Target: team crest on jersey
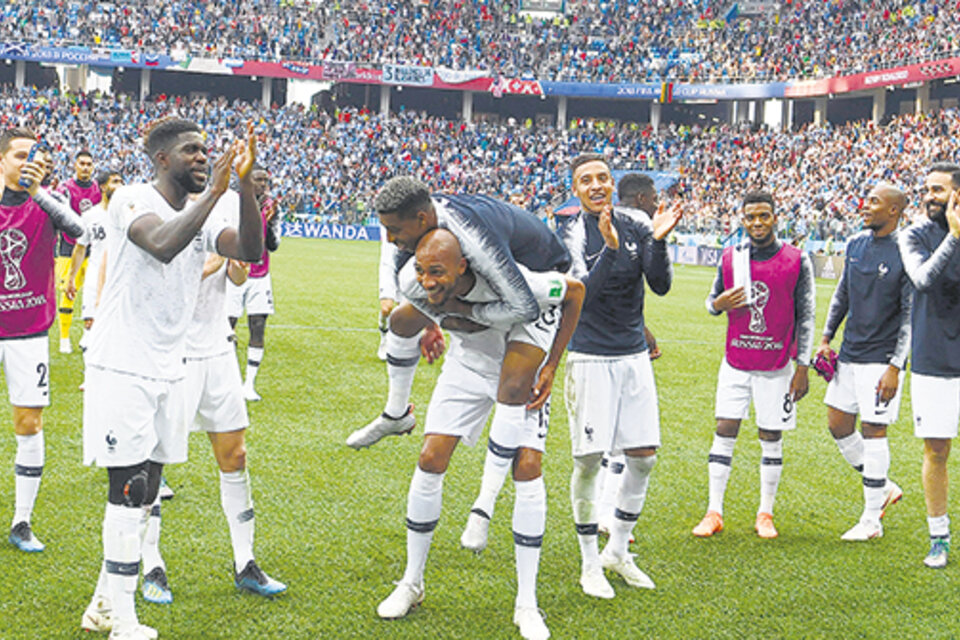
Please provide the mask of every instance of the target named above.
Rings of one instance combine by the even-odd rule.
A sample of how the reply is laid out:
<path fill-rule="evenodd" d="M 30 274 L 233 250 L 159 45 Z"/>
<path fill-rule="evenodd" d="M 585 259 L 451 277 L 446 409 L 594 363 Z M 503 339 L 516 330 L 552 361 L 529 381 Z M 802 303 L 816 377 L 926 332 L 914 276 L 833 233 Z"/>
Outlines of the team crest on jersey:
<path fill-rule="evenodd" d="M 115 453 L 118 440 L 112 429 L 106 435 L 105 440 L 107 444 L 107 448 L 109 453 Z"/>
<path fill-rule="evenodd" d="M 880 263 L 878 266 L 878 279 L 883 279 L 889 272 L 889 267 L 884 263 Z"/>
<path fill-rule="evenodd" d="M 765 332 L 767 327 L 764 315 L 764 310 L 769 301 L 770 293 L 768 285 L 761 281 L 754 281 L 752 284 L 751 292 L 754 303 L 749 307 L 751 316 L 749 330 L 754 333 L 761 334 Z"/>
<path fill-rule="evenodd" d="M 624 246 L 629 254 L 630 259 L 633 261 L 637 260 L 639 256 L 637 250 L 637 243 L 633 242 L 625 241 Z"/>
<path fill-rule="evenodd" d="M 27 236 L 20 230 L 13 227 L 0 232 L 0 263 L 3 269 L 3 281 L 5 289 L 9 291 L 16 291 L 26 286 L 27 280 L 21 268 L 21 263 L 28 250 L 29 244 Z"/>
<path fill-rule="evenodd" d="M 94 205 L 92 203 L 89 199 L 85 198 L 80 200 L 78 204 L 79 210 L 81 214 L 87 211 Z"/>

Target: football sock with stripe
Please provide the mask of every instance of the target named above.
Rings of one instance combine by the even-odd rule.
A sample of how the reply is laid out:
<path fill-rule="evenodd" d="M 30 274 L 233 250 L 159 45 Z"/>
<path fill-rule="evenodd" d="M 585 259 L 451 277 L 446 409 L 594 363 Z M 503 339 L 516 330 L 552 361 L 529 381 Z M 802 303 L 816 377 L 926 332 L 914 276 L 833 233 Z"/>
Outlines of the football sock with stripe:
<path fill-rule="evenodd" d="M 158 495 L 155 501 L 150 507 L 141 549 L 141 553 L 143 565 L 144 575 L 148 574 L 154 568 L 159 567 L 165 571 L 166 567 L 159 549 L 159 543 L 161 531 L 161 500 Z"/>
<path fill-rule="evenodd" d="M 489 434 L 487 450 L 479 494 L 471 510 L 492 519 L 497 497 L 511 468 L 514 459 L 517 453 L 517 434 L 521 431 L 527 412 L 525 406 L 497 403 Z"/>
<path fill-rule="evenodd" d="M 388 416 L 395 418 L 401 417 L 406 413 L 413 382 L 420 356 L 419 336 L 404 338 L 391 331 L 387 334 L 387 368 L 389 387 L 387 402 L 383 412 Z"/>
<path fill-rule="evenodd" d="M 609 524 L 612 518 L 624 471 L 624 455 L 605 455 L 601 463 L 601 468 L 598 478 L 599 491 L 596 505 L 598 521 L 602 524 Z"/>
<path fill-rule="evenodd" d="M 248 473 L 245 468 L 234 472 L 220 472 L 220 491 L 222 508 L 228 523 L 236 570 L 238 572 L 242 571 L 250 560 L 254 559 L 253 548 L 255 521 Z"/>
<path fill-rule="evenodd" d="M 725 491 L 730 476 L 733 454 L 736 441 L 736 437 L 725 437 L 715 433 L 708 459 L 709 493 L 708 510 L 722 514 Z"/>
<path fill-rule="evenodd" d="M 41 481 L 44 462 L 44 436 L 42 430 L 35 434 L 29 435 L 16 435 L 17 449 L 15 460 L 15 503 L 13 525 L 23 521 L 30 522 L 33 510 Z"/>
<path fill-rule="evenodd" d="M 625 456 L 625 470 L 622 475 L 622 479 L 610 532 L 609 547 L 616 556 L 623 557 L 627 554 L 630 536 L 645 502 L 650 475 L 656 462 L 656 455 L 640 457 Z"/>
<path fill-rule="evenodd" d="M 759 513 L 767 513 L 772 515 L 776 496 L 782 472 L 783 458 L 783 439 L 775 441 L 761 440 L 760 484 L 761 484 Z"/>
<path fill-rule="evenodd" d="M 252 388 L 255 382 L 256 376 L 264 355 L 264 348 L 248 346 L 247 357 L 247 363 L 245 383 L 248 387 Z"/>
<path fill-rule="evenodd" d="M 540 554 L 545 527 L 546 513 L 546 492 L 542 476 L 531 481 L 515 481 L 515 501 L 513 517 L 513 533 L 514 537 L 517 578 L 516 607 L 537 607 L 536 585 Z"/>
<path fill-rule="evenodd" d="M 140 530 L 146 511 L 139 507 L 129 507 L 112 504 L 107 504 L 103 525 L 103 550 L 107 573 L 108 590 L 112 606 L 115 627 L 137 624 L 134 596 L 138 580 L 140 561 Z"/>
<path fill-rule="evenodd" d="M 407 529 L 407 564 L 402 581 L 408 584 L 419 585 L 423 582 L 424 569 L 432 540 L 433 533 L 440 516 L 442 505 L 442 489 L 444 474 L 437 474 L 424 471 L 418 466 L 415 470 L 411 483 L 408 496 L 406 523 Z"/>
<path fill-rule="evenodd" d="M 574 458 L 574 464 L 571 479 L 571 499 L 583 566 L 599 566 L 600 562 L 597 540 L 598 528 L 596 509 L 596 504 L 597 481 L 601 464 L 602 454 L 593 454 Z"/>
<path fill-rule="evenodd" d="M 863 518 L 872 521 L 879 521 L 882 510 L 890 461 L 890 455 L 887 437 L 881 438 L 867 438 L 863 440 L 863 457 L 864 461 L 863 476 L 864 506 Z"/>
<path fill-rule="evenodd" d="M 851 434 L 842 438 L 836 438 L 835 441 L 841 453 L 846 461 L 858 472 L 863 473 L 865 460 L 864 439 L 859 431 L 854 430 Z"/>

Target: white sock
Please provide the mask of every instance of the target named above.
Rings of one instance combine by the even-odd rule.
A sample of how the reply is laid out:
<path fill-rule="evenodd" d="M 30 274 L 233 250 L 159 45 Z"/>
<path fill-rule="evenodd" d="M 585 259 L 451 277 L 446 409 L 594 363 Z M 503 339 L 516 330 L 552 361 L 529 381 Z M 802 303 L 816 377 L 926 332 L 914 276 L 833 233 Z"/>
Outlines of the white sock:
<path fill-rule="evenodd" d="M 480 490 L 471 511 L 491 519 L 493 515 L 496 500 L 517 453 L 517 436 L 522 430 L 527 411 L 523 405 L 509 405 L 497 403 L 489 434 L 487 454 L 486 454 Z"/>
<path fill-rule="evenodd" d="M 927 516 L 929 534 L 931 538 L 950 538 L 949 525 L 950 523 L 948 514 L 943 514 L 945 515 L 933 517 Z"/>
<path fill-rule="evenodd" d="M 107 579 L 109 597 L 113 608 L 114 626 L 125 626 L 137 624 L 134 596 L 138 579 L 140 559 L 140 529 L 144 512 L 142 508 L 107 504 L 103 525 L 103 551 L 108 574 Z"/>
<path fill-rule="evenodd" d="M 731 473 L 732 457 L 736 441 L 736 437 L 726 437 L 715 434 L 708 457 L 709 493 L 709 499 L 708 510 L 722 514 L 725 491 Z"/>
<path fill-rule="evenodd" d="M 108 582 L 108 574 L 105 562 L 101 562 L 100 570 L 97 583 L 91 604 L 98 609 L 111 609 Z"/>
<path fill-rule="evenodd" d="M 604 455 L 598 478 L 598 484 L 599 490 L 597 502 L 597 518 L 599 523 L 608 526 L 614 518 L 614 511 L 624 472 L 624 455 Z"/>
<path fill-rule="evenodd" d="M 760 440 L 762 454 L 760 470 L 761 489 L 760 502 L 758 513 L 767 513 L 772 515 L 777 491 L 782 472 L 783 458 L 782 439 L 775 441 Z"/>
<path fill-rule="evenodd" d="M 851 434 L 842 438 L 836 438 L 835 441 L 841 453 L 846 461 L 858 472 L 863 473 L 865 460 L 864 441 L 860 432 L 855 430 Z"/>
<path fill-rule="evenodd" d="M 378 313 L 378 327 L 381 333 L 386 334 L 389 329 L 388 319 L 390 314 L 386 314 Z"/>
<path fill-rule="evenodd" d="M 438 522 L 442 506 L 442 489 L 444 474 L 431 473 L 421 470 L 418 466 L 415 470 L 409 490 L 406 521 L 407 529 L 407 564 L 402 581 L 408 584 L 419 585 L 423 583 L 424 569 L 431 543 L 434 530 Z"/>
<path fill-rule="evenodd" d="M 614 554 L 620 557 L 625 557 L 628 550 L 629 538 L 644 505 L 650 475 L 656 462 L 656 455 L 642 457 L 625 456 L 625 470 L 622 474 L 622 480 L 617 499 L 608 546 Z"/>
<path fill-rule="evenodd" d="M 29 524 L 41 481 L 44 462 L 44 437 L 42 430 L 32 435 L 16 435 L 17 445 L 17 450 L 15 458 L 15 506 L 12 526 L 26 520 Z"/>
<path fill-rule="evenodd" d="M 880 438 L 868 438 L 863 440 L 863 453 L 864 461 L 863 476 L 864 508 L 863 519 L 878 523 L 881 515 L 890 461 L 890 455 L 887 437 Z"/>
<path fill-rule="evenodd" d="M 161 530 L 161 500 L 158 496 L 149 511 L 149 516 L 147 520 L 145 532 L 142 543 L 141 552 L 144 576 L 157 567 L 166 570 L 165 564 L 160 553 L 159 546 L 159 542 Z"/>
<path fill-rule="evenodd" d="M 574 458 L 574 465 L 571 480 L 571 499 L 583 566 L 600 566 L 599 555 L 597 542 L 598 526 L 595 509 L 597 485 L 597 479 L 601 465 L 602 454 L 595 454 Z"/>
<path fill-rule="evenodd" d="M 242 571 L 250 561 L 254 559 L 253 550 L 254 528 L 254 510 L 252 500 L 248 473 L 245 468 L 234 472 L 220 472 L 220 483 L 221 505 L 227 521 L 232 543 L 236 573 Z"/>
<path fill-rule="evenodd" d="M 517 586 L 516 607 L 537 607 L 536 585 L 540 554 L 545 527 L 546 513 L 546 492 L 542 476 L 530 481 L 515 481 L 515 503 L 513 517 L 513 533 L 514 537 L 517 578 Z"/>
<path fill-rule="evenodd" d="M 264 348 L 248 346 L 247 357 L 248 361 L 246 371 L 245 384 L 252 388 L 254 384 L 258 369 L 262 361 L 264 353 Z"/>
<path fill-rule="evenodd" d="M 419 336 L 404 338 L 391 331 L 387 335 L 387 369 L 389 385 L 388 398 L 383 413 L 391 417 L 398 418 L 406 413 L 415 374 L 420 357 Z"/>

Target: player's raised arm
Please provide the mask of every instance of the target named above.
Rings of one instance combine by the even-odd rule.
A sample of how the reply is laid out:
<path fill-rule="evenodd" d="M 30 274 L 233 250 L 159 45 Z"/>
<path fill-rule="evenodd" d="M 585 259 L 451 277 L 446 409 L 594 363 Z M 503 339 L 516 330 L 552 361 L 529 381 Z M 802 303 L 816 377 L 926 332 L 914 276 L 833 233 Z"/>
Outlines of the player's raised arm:
<path fill-rule="evenodd" d="M 240 219 L 238 229 L 228 228 L 223 230 L 217 238 L 217 252 L 223 256 L 249 262 L 260 260 L 264 250 L 263 223 L 259 206 L 254 189 L 252 174 L 256 158 L 256 140 L 253 130 L 253 124 L 249 123 L 246 144 L 234 146 L 230 154 L 238 156 L 235 168 L 240 188 Z"/>
<path fill-rule="evenodd" d="M 190 243 L 203 226 L 210 212 L 227 189 L 235 150 L 231 148 L 214 163 L 210 183 L 197 199 L 185 206 L 180 214 L 166 221 L 154 212 L 144 212 L 130 223 L 127 233 L 129 239 L 136 245 L 161 262 L 168 263 Z M 166 136 L 156 141 L 152 155 L 157 163 L 175 167 L 178 173 L 187 173 L 192 180 L 192 188 L 202 189 L 206 179 L 206 149 L 202 138 L 198 132 L 191 135 L 175 135 L 171 141 Z M 187 189 L 181 193 L 162 194 L 168 201 L 175 200 L 186 202 Z"/>
<path fill-rule="evenodd" d="M 45 171 L 42 161 L 36 160 L 23 166 L 20 175 L 30 183 L 26 190 L 32 198 L 50 218 L 56 228 L 62 231 L 67 235 L 73 237 L 78 237 L 83 234 L 84 228 L 80 218 L 67 204 L 56 198 L 40 187 Z"/>

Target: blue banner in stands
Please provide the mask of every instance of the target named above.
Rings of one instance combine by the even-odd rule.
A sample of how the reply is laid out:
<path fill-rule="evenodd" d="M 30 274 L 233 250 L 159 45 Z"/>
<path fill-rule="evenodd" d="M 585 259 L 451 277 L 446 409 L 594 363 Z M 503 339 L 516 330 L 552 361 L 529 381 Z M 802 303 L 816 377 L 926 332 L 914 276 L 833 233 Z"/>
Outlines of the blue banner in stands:
<path fill-rule="evenodd" d="M 365 226 L 361 225 L 347 225 L 328 223 L 295 221 L 295 222 L 282 222 L 282 237 L 307 238 L 380 241 L 380 225 Z"/>

